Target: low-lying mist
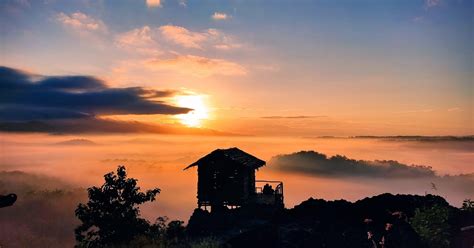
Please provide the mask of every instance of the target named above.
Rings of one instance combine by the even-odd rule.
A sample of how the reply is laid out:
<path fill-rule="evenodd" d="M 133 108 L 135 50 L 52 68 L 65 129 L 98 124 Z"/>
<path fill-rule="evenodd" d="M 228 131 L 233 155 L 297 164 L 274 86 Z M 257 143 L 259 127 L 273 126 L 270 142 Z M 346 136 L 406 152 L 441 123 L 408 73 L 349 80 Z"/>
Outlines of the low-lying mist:
<path fill-rule="evenodd" d="M 162 191 L 155 202 L 146 204 L 141 207 L 143 217 L 152 222 L 160 216 L 187 221 L 196 205 L 197 174 L 195 170 L 182 171 L 188 165 L 217 148 L 237 147 L 268 162 L 267 166 L 261 168 L 257 173 L 257 179 L 280 180 L 284 182 L 285 205 L 290 208 L 309 198 L 340 199 L 355 200 L 385 192 L 411 194 L 433 193 L 443 196 L 454 206 L 459 206 L 465 198 L 474 198 L 473 167 L 474 156 L 473 141 L 448 140 L 431 142 L 399 139 L 357 138 L 291 138 L 269 137 L 206 137 L 153 135 L 89 136 L 30 135 L 2 134 L 0 146 L 0 194 L 17 193 L 18 199 L 14 206 L 0 210 L 0 240 L 12 247 L 34 246 L 39 247 L 72 246 L 74 242 L 73 228 L 79 223 L 73 213 L 78 203 L 87 201 L 86 187 L 103 184 L 103 175 L 116 169 L 117 165 L 125 165 L 130 177 L 138 178 L 138 185 L 144 190 L 158 186 Z M 316 164 L 312 157 L 303 159 L 297 156 L 286 156 L 284 165 L 276 156 L 280 154 L 291 154 L 301 151 L 315 151 Z M 412 167 L 413 163 L 425 167 Z M 345 156 L 330 158 L 338 154 Z"/>
<path fill-rule="evenodd" d="M 469 173 L 453 175 L 443 175 L 435 171 L 432 167 L 424 165 L 411 165 L 405 164 L 392 160 L 355 160 L 341 155 L 337 155 L 329 157 L 324 154 L 313 151 L 302 151 L 294 153 L 276 156 L 271 159 L 269 163 L 272 170 L 289 173 L 297 173 L 302 176 L 316 178 L 320 180 L 327 180 L 359 184 L 366 188 L 366 195 L 387 192 L 394 193 L 423 194 L 429 193 L 434 194 L 440 194 L 454 205 L 459 205 L 464 198 L 471 198 L 474 194 L 474 173 Z M 343 191 L 349 194 L 354 193 L 354 189 L 346 189 Z M 342 184 L 341 183 L 330 183 L 330 187 Z"/>
<path fill-rule="evenodd" d="M 13 206 L 0 209 L 0 246 L 11 247 L 72 247 L 74 244 L 74 235 L 73 230 L 75 226 L 79 224 L 78 220 L 74 217 L 74 211 L 78 203 L 87 200 L 87 194 L 84 189 L 76 188 L 72 188 L 69 184 L 57 179 L 46 176 L 39 175 L 16 171 L 10 172 L 0 172 L 0 194 L 5 194 L 14 192 L 19 197 Z"/>

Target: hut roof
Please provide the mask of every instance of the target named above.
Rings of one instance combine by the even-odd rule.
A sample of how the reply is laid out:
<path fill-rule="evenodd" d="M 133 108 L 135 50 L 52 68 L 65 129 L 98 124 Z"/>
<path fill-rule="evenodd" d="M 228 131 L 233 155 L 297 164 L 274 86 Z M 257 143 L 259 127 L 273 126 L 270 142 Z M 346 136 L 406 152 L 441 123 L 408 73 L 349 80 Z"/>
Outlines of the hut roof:
<path fill-rule="evenodd" d="M 254 156 L 247 153 L 235 147 L 234 148 L 224 149 L 217 149 L 193 163 L 183 169 L 185 170 L 194 166 L 198 166 L 212 160 L 218 160 L 223 157 L 238 163 L 244 166 L 247 166 L 254 169 L 258 169 L 260 167 L 265 165 L 265 161 L 259 159 Z"/>

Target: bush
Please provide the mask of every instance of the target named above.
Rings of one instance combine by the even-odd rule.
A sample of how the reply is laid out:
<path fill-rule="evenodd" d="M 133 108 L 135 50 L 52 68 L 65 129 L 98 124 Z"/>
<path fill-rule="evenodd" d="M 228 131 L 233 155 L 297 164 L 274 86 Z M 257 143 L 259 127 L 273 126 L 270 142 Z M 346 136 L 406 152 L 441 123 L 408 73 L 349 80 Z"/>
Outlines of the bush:
<path fill-rule="evenodd" d="M 424 244 L 431 248 L 445 248 L 450 246 L 452 236 L 450 227 L 449 220 L 451 213 L 450 209 L 447 206 L 435 205 L 429 208 L 417 209 L 416 208 L 414 217 L 411 219 L 410 223 L 415 230 L 420 236 Z"/>
<path fill-rule="evenodd" d="M 190 247 L 193 248 L 216 248 L 221 247 L 220 241 L 218 239 L 211 237 L 207 237 L 190 243 Z"/>

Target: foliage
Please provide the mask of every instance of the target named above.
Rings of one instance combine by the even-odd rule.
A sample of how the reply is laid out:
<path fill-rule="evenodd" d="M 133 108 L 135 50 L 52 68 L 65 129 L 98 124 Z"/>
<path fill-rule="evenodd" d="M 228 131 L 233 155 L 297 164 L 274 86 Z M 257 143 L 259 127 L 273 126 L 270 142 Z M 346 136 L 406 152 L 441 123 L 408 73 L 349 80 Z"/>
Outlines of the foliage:
<path fill-rule="evenodd" d="M 221 247 L 221 241 L 214 237 L 191 237 L 186 235 L 184 226 L 182 221 L 175 220 L 168 222 L 167 217 L 159 217 L 156 222 L 150 227 L 155 229 L 152 234 L 146 235 L 141 235 L 136 237 L 129 243 L 125 246 L 114 246 L 114 247 L 141 248 L 214 248 Z"/>
<path fill-rule="evenodd" d="M 182 239 L 183 239 L 185 235 L 185 231 L 184 222 L 179 220 L 173 220 L 168 223 L 166 231 L 166 238 L 175 242 L 177 242 Z"/>
<path fill-rule="evenodd" d="M 462 205 L 461 210 L 467 211 L 470 212 L 474 212 L 474 201 L 470 199 L 465 199 L 467 200 L 464 200 Z"/>
<path fill-rule="evenodd" d="M 145 219 L 139 218 L 139 209 L 137 205 L 150 201 L 154 201 L 156 196 L 161 190 L 157 188 L 145 192 L 141 192 L 139 187 L 137 187 L 137 180 L 133 178 L 127 178 L 126 170 L 124 166 L 118 166 L 116 174 L 112 172 L 104 175 L 105 183 L 99 187 L 92 187 L 88 189 L 89 200 L 87 204 L 79 204 L 75 212 L 82 224 L 75 229 L 76 240 L 79 244 L 79 246 L 92 247 L 114 246 L 118 244 L 125 244 L 131 241 L 135 237 L 139 235 L 144 235 L 150 232 L 150 224 Z"/>
<path fill-rule="evenodd" d="M 449 247 L 450 245 L 451 236 L 449 220 L 451 213 L 450 209 L 446 206 L 434 205 L 428 208 L 416 209 L 414 217 L 410 221 L 412 226 L 422 239 L 422 240 L 428 247 L 435 248 L 442 248 Z"/>
<path fill-rule="evenodd" d="M 172 247 L 176 246 L 185 239 L 185 231 L 184 222 L 179 220 L 173 220 L 168 222 L 168 218 L 166 216 L 162 217 L 158 217 L 153 225 L 150 226 L 150 232 L 146 235 L 134 240 L 134 243 L 140 242 L 146 246 L 161 247 Z"/>
<path fill-rule="evenodd" d="M 220 242 L 217 238 L 211 237 L 203 237 L 195 239 L 185 238 L 176 242 L 169 240 L 164 236 L 162 236 L 158 239 L 155 239 L 150 236 L 137 236 L 134 240 L 125 246 L 115 246 L 112 248 L 174 248 L 215 248 L 222 247 Z"/>
<path fill-rule="evenodd" d="M 207 237 L 190 243 L 190 247 L 193 248 L 216 248 L 221 247 L 220 242 L 219 240 L 213 237 Z"/>

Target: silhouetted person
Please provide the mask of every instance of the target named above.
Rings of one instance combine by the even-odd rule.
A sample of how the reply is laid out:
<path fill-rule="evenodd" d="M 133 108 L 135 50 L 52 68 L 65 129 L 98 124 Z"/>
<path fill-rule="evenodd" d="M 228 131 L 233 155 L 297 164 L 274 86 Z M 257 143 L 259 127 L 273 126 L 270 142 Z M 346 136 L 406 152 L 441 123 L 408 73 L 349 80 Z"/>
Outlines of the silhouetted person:
<path fill-rule="evenodd" d="M 407 221 L 407 216 L 402 212 L 394 212 L 393 214 L 392 212 L 393 222 L 394 226 L 393 227 L 394 231 L 397 235 L 399 238 L 398 244 L 399 244 L 401 248 L 416 248 L 421 246 L 421 241 L 417 233 Z"/>
<path fill-rule="evenodd" d="M 263 188 L 262 193 L 266 195 L 272 195 L 274 192 L 273 188 L 272 187 L 272 186 L 267 183 L 268 184 L 265 184 Z"/>
<path fill-rule="evenodd" d="M 379 240 L 379 237 L 376 237 L 375 226 L 374 228 L 373 220 L 371 219 L 365 219 L 364 221 L 366 228 L 367 239 L 367 243 L 366 247 L 369 248 L 378 248 L 377 240 Z"/>
<path fill-rule="evenodd" d="M 394 227 L 392 223 L 386 223 L 384 233 L 383 235 L 380 243 L 382 248 L 399 248 L 400 246 L 400 238 L 398 234 L 394 229 Z"/>
<path fill-rule="evenodd" d="M 378 248 L 377 242 L 375 236 L 375 235 L 372 231 L 368 231 L 367 234 L 367 240 L 368 242 L 367 247 L 370 248 Z"/>
<path fill-rule="evenodd" d="M 7 207 L 13 205 L 17 199 L 17 195 L 15 194 L 10 194 L 6 195 L 0 195 L 0 208 Z"/>

